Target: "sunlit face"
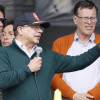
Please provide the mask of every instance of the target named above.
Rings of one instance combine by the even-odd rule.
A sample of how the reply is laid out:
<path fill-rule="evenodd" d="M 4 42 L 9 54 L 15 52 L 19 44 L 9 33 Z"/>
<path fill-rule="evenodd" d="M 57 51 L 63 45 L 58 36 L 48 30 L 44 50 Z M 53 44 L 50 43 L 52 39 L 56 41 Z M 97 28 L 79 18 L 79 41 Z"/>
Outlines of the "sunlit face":
<path fill-rule="evenodd" d="M 22 30 L 22 36 L 24 43 L 26 41 L 28 43 L 34 44 L 34 45 L 39 43 L 41 35 L 43 31 L 40 26 L 40 25 L 36 26 L 24 26 Z"/>
<path fill-rule="evenodd" d="M 13 37 L 14 38 L 15 38 L 13 30 L 13 25 L 7 25 L 4 29 L 2 33 L 1 40 L 2 47 L 3 46 L 7 46 L 11 44 L 12 44 Z"/>
<path fill-rule="evenodd" d="M 1 32 L 3 28 L 3 24 L 0 20 L 0 35 L 1 37 Z M 2 12 L 0 10 L 0 18 L 4 18 L 4 16 Z"/>
<path fill-rule="evenodd" d="M 79 33 L 79 34 L 84 34 L 84 35 L 87 35 L 90 36 L 94 31 L 95 30 L 95 26 L 96 26 L 96 21 L 92 21 L 91 19 L 88 19 L 87 21 L 85 21 L 82 18 L 79 18 L 79 17 L 88 17 L 88 18 L 91 18 L 92 17 L 92 18 L 96 18 L 97 16 L 96 16 L 96 9 L 95 8 L 89 9 L 88 8 L 83 8 L 83 9 L 80 8 L 78 9 L 78 16 L 75 16 L 73 17 L 74 21 L 77 26 L 77 33 Z M 78 17 L 78 16 L 80 16 Z"/>

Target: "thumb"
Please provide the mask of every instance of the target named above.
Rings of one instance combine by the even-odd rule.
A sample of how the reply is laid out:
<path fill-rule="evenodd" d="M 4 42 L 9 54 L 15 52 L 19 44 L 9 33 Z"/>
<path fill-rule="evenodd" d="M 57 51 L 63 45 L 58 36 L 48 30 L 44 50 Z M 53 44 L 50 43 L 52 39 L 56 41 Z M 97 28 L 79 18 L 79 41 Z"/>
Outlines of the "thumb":
<path fill-rule="evenodd" d="M 86 93 L 86 97 L 89 98 L 94 98 L 94 96 L 87 94 Z"/>

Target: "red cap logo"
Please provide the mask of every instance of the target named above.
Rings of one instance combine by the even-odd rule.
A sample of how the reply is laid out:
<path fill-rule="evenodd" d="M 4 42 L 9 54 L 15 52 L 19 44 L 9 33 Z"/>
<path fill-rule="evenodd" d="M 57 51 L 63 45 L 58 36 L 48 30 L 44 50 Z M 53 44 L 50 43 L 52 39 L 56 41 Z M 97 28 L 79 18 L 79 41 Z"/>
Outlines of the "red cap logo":
<path fill-rule="evenodd" d="M 35 14 L 37 13 L 33 13 L 33 17 L 37 20 L 40 21 L 39 17 Z"/>

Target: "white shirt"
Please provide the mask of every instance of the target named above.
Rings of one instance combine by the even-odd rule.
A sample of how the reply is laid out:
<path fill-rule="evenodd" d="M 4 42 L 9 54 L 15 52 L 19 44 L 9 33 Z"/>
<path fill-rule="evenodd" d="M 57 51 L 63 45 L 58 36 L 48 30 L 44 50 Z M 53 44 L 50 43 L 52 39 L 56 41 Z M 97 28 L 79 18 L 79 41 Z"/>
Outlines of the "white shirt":
<path fill-rule="evenodd" d="M 37 45 L 36 45 L 32 48 L 30 52 L 29 53 L 25 45 L 22 44 L 22 43 L 15 39 L 15 41 L 19 48 L 25 52 L 29 58 L 36 52 L 36 49 Z"/>
<path fill-rule="evenodd" d="M 100 80 L 100 59 L 99 57 L 96 61 L 86 68 L 82 70 L 77 71 L 68 73 L 63 73 L 63 80 L 65 80 L 65 81 L 72 89 L 78 93 L 86 93 L 90 90 L 95 87 Z M 82 44 L 77 35 L 78 34 L 75 34 L 74 41 L 71 46 L 67 53 L 67 55 L 76 56 L 74 55 L 79 55 L 87 51 L 89 51 L 87 50 L 95 46 L 96 44 L 94 43 L 95 37 L 94 33 L 93 33 L 90 38 L 85 45 Z"/>

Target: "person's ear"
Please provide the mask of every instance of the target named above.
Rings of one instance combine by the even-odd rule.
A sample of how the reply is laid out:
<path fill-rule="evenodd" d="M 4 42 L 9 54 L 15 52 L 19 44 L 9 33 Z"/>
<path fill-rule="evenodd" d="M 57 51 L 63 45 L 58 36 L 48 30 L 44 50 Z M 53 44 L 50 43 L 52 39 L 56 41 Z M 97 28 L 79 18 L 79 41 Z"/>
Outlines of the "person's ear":
<path fill-rule="evenodd" d="M 77 16 L 74 15 L 73 18 L 74 23 L 77 25 Z"/>
<path fill-rule="evenodd" d="M 18 34 L 21 35 L 23 34 L 22 30 L 23 32 L 23 27 L 19 26 L 20 27 L 17 27 Z"/>

